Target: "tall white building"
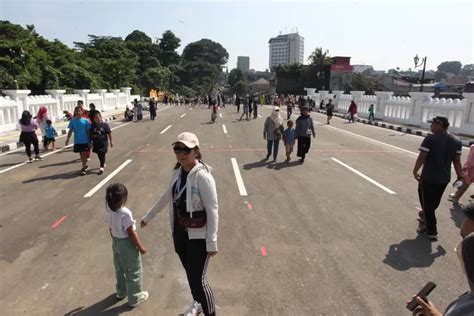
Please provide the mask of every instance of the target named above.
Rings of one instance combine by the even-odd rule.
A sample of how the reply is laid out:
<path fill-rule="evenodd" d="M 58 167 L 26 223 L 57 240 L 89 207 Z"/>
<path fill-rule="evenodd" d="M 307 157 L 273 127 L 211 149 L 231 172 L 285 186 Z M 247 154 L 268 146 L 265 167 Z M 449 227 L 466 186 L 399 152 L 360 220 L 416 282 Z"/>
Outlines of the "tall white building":
<path fill-rule="evenodd" d="M 237 61 L 237 68 L 241 70 L 244 74 L 245 73 L 249 72 L 250 66 L 249 57 L 247 56 L 238 56 Z"/>
<path fill-rule="evenodd" d="M 304 60 L 304 38 L 297 33 L 289 33 L 291 34 L 279 35 L 269 40 L 269 68 L 271 69 L 276 66 L 297 63 L 303 64 Z"/>

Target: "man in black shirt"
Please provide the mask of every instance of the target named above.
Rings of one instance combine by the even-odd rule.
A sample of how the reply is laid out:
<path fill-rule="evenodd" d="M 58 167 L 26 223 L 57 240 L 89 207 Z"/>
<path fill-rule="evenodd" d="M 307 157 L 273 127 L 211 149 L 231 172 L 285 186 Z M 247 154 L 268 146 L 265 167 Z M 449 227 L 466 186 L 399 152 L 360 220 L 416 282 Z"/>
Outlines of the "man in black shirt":
<path fill-rule="evenodd" d="M 447 185 L 451 179 L 451 163 L 453 163 L 458 179 L 463 179 L 462 168 L 460 160 L 462 149 L 462 144 L 458 137 L 448 133 L 449 122 L 447 117 L 437 116 L 428 121 L 431 125 L 431 134 L 425 138 L 419 148 L 420 153 L 415 163 L 413 174 L 415 178 L 419 183 L 418 188 L 418 193 L 421 206 L 423 211 L 420 220 L 424 225 L 417 230 L 418 234 L 426 238 L 433 240 L 437 240 L 437 231 L 435 211 L 439 205 L 442 196 Z M 418 172 L 423 165 L 421 176 Z"/>

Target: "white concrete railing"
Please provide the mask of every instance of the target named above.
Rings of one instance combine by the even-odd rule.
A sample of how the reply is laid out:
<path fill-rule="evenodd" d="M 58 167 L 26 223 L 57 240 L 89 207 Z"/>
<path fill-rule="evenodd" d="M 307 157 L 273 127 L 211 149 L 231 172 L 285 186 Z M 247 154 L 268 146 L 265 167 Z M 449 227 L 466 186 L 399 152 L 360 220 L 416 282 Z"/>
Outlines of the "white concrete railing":
<path fill-rule="evenodd" d="M 404 124 L 424 128 L 428 128 L 430 124 L 426 121 L 435 116 L 438 115 L 447 117 L 450 122 L 450 131 L 470 136 L 474 136 L 474 93 L 463 93 L 463 100 L 457 99 L 444 99 L 432 98 L 432 92 L 411 92 L 409 97 L 397 97 L 393 96 L 393 92 L 379 91 L 375 92 L 375 95 L 364 95 L 364 91 L 352 91 L 351 94 L 345 94 L 341 91 L 334 91 L 331 95 L 326 91 L 315 92 L 315 89 L 306 88 L 307 94 L 314 100 L 318 107 L 322 99 L 326 103 L 330 98 L 335 105 L 335 110 L 342 113 L 346 113 L 351 101 L 355 101 L 358 108 L 358 116 L 364 118 L 368 118 L 368 107 L 373 103 L 375 110 L 375 118 L 395 123 Z"/>
<path fill-rule="evenodd" d="M 66 90 L 46 90 L 47 95 L 29 96 L 31 90 L 1 90 L 5 97 L 0 96 L 0 132 L 5 132 L 14 130 L 19 128 L 18 122 L 22 112 L 27 109 L 34 117 L 36 115 L 40 106 L 46 106 L 53 121 L 60 120 L 63 116 L 63 111 L 66 110 L 72 113 L 76 105 L 78 100 L 82 100 L 87 107 L 89 103 L 94 103 L 97 110 L 104 112 L 120 108 L 124 108 L 135 98 L 140 99 L 140 96 L 130 96 L 131 88 L 126 87 L 119 90 L 113 90 L 109 93 L 104 89 L 100 89 L 93 93 L 88 90 L 75 90 L 73 94 L 65 94 Z"/>

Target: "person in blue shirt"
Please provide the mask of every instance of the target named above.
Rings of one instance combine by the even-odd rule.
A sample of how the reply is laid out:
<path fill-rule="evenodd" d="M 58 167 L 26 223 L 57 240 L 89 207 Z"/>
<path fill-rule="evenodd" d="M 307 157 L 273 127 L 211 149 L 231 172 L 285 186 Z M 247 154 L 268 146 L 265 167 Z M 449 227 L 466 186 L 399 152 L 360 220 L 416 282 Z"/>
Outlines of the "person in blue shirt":
<path fill-rule="evenodd" d="M 81 175 L 85 175 L 88 169 L 87 160 L 88 153 L 90 149 L 89 144 L 89 136 L 91 124 L 87 119 L 83 117 L 83 111 L 81 107 L 76 107 L 74 111 L 74 118 L 70 121 L 68 126 L 69 130 L 67 136 L 65 146 L 68 146 L 69 140 L 74 132 L 74 152 L 79 153 L 81 160 L 82 164 Z"/>
<path fill-rule="evenodd" d="M 293 127 L 293 121 L 288 119 L 287 124 L 287 129 L 285 129 L 283 138 L 285 146 L 287 159 L 286 160 L 287 164 L 291 159 L 290 156 L 293 151 L 293 149 L 295 141 L 295 130 Z"/>
<path fill-rule="evenodd" d="M 57 133 L 55 129 L 52 125 L 52 121 L 48 119 L 47 121 L 46 119 L 45 134 L 45 144 L 44 142 L 45 147 L 45 151 L 49 150 L 48 149 L 49 144 L 53 145 L 52 146 L 52 151 L 55 151 L 55 138 L 57 135 Z"/>

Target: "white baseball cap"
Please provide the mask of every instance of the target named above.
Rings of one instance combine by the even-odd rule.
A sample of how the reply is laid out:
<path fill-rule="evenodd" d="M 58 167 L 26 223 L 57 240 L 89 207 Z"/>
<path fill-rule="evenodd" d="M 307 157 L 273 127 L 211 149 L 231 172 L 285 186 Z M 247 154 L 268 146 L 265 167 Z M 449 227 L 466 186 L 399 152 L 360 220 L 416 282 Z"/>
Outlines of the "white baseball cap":
<path fill-rule="evenodd" d="M 197 137 L 194 133 L 187 132 L 183 132 L 178 135 L 177 140 L 171 145 L 174 145 L 179 142 L 182 143 L 189 148 L 199 147 L 199 141 Z"/>

